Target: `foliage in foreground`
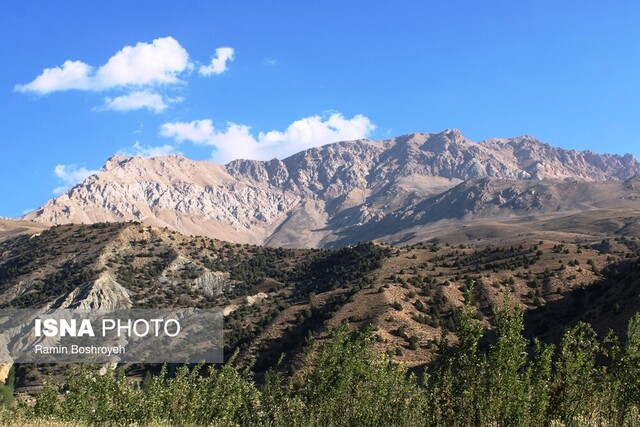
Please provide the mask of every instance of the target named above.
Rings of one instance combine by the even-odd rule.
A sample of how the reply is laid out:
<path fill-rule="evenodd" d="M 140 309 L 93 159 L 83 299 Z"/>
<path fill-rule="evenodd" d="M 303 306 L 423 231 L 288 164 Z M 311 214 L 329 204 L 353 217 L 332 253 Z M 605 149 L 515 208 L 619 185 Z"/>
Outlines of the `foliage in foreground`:
<path fill-rule="evenodd" d="M 640 424 L 640 314 L 630 321 L 626 343 L 622 346 L 611 336 L 600 342 L 589 325 L 580 323 L 566 332 L 558 349 L 523 339 L 522 312 L 503 309 L 496 313 L 496 336 L 488 349 L 482 351 L 479 344 L 484 332 L 467 308 L 458 326 L 459 343 L 451 350 L 443 341 L 440 360 L 419 380 L 404 367 L 370 350 L 374 333 L 370 330 L 350 333 L 345 324 L 333 332 L 333 338 L 321 345 L 310 343 L 304 370 L 290 377 L 270 371 L 261 386 L 256 385 L 249 372 L 241 371 L 229 364 L 209 370 L 209 375 L 200 375 L 200 369 L 180 368 L 172 379 L 165 372 L 145 379 L 141 385 L 126 379 L 121 370 L 111 371 L 103 375 L 87 368 L 76 371 L 68 378 L 64 390 L 48 383 L 33 409 L 22 406 L 0 415 L 0 421 L 43 423 L 47 420 L 93 425 L 165 425 L 368 426 L 392 425 L 397 426 L 588 426 L 592 425 L 631 426 Z"/>

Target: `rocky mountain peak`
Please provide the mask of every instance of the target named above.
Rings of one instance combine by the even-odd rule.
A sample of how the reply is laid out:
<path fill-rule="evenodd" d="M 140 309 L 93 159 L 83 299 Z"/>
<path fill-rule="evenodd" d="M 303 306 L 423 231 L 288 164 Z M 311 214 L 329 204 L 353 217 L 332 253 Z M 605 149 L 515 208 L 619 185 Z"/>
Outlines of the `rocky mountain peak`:
<path fill-rule="evenodd" d="M 103 171 L 107 171 L 115 169 L 123 166 L 134 157 L 120 154 L 116 154 L 108 158 L 106 162 L 102 168 Z"/>

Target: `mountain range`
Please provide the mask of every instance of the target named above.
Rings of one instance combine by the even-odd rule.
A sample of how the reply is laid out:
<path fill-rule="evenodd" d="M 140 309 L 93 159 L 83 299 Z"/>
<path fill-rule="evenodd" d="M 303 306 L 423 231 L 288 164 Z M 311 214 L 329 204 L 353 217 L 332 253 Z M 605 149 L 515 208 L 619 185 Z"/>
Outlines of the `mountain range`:
<path fill-rule="evenodd" d="M 232 242 L 289 247 L 339 247 L 365 240 L 379 240 L 394 243 L 411 243 L 430 238 L 461 240 L 484 238 L 500 238 L 503 234 L 541 232 L 566 228 L 566 221 L 574 222 L 572 233 L 597 232 L 600 226 L 631 231 L 636 229 L 635 213 L 640 207 L 640 164 L 629 154 L 623 156 L 555 148 L 529 136 L 473 142 L 464 137 L 458 130 L 452 129 L 439 133 L 416 133 L 380 141 L 362 140 L 339 142 L 303 151 L 286 158 L 266 161 L 236 160 L 224 165 L 192 160 L 176 155 L 148 158 L 121 156 L 111 157 L 99 172 L 27 215 L 22 219 L 48 224 L 138 221 L 192 235 L 201 235 Z"/>
<path fill-rule="evenodd" d="M 640 309 L 640 177 L 640 165 L 632 156 L 605 155 L 554 148 L 529 136 L 471 142 L 454 129 L 434 134 L 413 134 L 381 141 L 361 140 L 335 143 L 303 151 L 285 159 L 265 161 L 237 160 L 223 166 L 176 156 L 150 158 L 115 156 L 96 174 L 22 218 L 29 221 L 0 220 L 0 308 L 35 308 L 218 307 L 225 315 L 225 346 L 228 356 L 239 350 L 237 362 L 264 370 L 276 365 L 285 352 L 287 367 L 299 364 L 306 336 L 325 338 L 331 329 L 345 321 L 356 327 L 374 326 L 378 339 L 375 347 L 414 368 L 430 363 L 443 335 L 454 340 L 456 317 L 471 294 L 477 319 L 489 329 L 493 323 L 493 308 L 507 302 L 524 308 L 525 334 L 555 343 L 566 328 L 580 321 L 589 322 L 600 335 L 611 328 L 622 337 L 629 318 Z M 37 387 L 46 376 L 37 370 L 20 369 L 21 388 Z M 0 382 L 9 371 L 0 367 Z"/>

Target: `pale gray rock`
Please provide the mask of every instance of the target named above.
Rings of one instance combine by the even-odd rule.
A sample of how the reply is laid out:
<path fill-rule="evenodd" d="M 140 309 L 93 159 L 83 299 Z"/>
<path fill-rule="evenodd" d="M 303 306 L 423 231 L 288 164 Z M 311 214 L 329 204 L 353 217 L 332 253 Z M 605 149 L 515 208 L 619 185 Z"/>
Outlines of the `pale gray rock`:
<path fill-rule="evenodd" d="M 49 224 L 139 221 L 189 234 L 208 236 L 234 242 L 302 247 L 327 246 L 356 242 L 371 235 L 359 231 L 394 218 L 425 215 L 424 211 L 449 200 L 448 210 L 441 215 L 450 218 L 487 212 L 486 207 L 523 211 L 545 207 L 540 195 L 518 194 L 516 190 L 491 191 L 491 180 L 530 181 L 576 180 L 586 182 L 629 179 L 640 174 L 640 164 L 629 154 L 623 156 L 562 149 L 541 142 L 530 136 L 474 142 L 467 139 L 457 130 L 451 129 L 440 133 L 415 133 L 381 141 L 362 140 L 339 142 L 303 151 L 282 160 L 274 159 L 267 161 L 235 160 L 224 166 L 174 155 L 151 158 L 116 156 L 110 158 L 101 170 L 67 192 L 27 215 L 23 219 Z M 453 189 L 467 192 L 453 203 L 450 199 Z M 386 233 L 374 233 L 383 240 Z M 475 184 L 457 188 L 464 182 Z"/>

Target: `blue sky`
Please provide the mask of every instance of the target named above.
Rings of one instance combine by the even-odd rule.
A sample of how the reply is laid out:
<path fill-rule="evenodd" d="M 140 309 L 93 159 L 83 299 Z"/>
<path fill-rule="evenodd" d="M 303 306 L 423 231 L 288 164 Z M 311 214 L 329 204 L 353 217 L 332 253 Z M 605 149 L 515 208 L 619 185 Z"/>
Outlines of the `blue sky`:
<path fill-rule="evenodd" d="M 0 5 L 0 48 L 4 66 L 0 78 L 0 111 L 2 135 L 2 167 L 0 171 L 0 216 L 18 216 L 53 197 L 119 152 L 144 155 L 178 152 L 192 158 L 224 162 L 234 157 L 278 158 L 309 146 L 362 136 L 374 139 L 414 132 L 433 132 L 455 127 L 472 140 L 528 134 L 560 147 L 639 155 L 640 85 L 640 2 L 579 1 L 441 1 L 374 2 L 370 1 L 269 2 L 149 1 L 40 1 L 22 2 L 11 0 Z"/>

